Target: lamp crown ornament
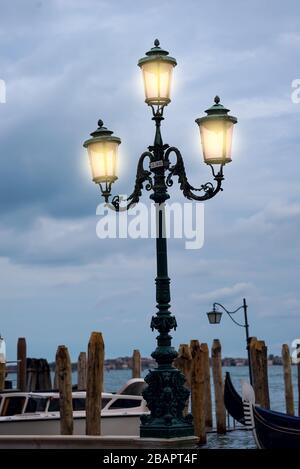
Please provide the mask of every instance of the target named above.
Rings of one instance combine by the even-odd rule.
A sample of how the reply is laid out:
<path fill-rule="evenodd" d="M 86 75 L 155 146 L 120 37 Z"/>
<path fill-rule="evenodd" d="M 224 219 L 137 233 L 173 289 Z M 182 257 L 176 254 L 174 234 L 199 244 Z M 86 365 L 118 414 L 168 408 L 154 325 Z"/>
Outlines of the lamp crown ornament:
<path fill-rule="evenodd" d="M 108 136 L 113 134 L 113 131 L 110 130 L 105 127 L 104 126 L 103 120 L 99 119 L 98 122 L 98 128 L 90 134 L 92 137 L 103 136 Z"/>
<path fill-rule="evenodd" d="M 227 116 L 227 115 L 230 110 L 224 107 L 220 102 L 221 101 L 219 96 L 217 94 L 214 99 L 214 103 L 211 107 L 204 111 L 207 113 L 208 116 L 216 115 L 215 116 L 219 115 L 220 116 Z"/>
<path fill-rule="evenodd" d="M 154 43 L 154 47 L 153 47 L 148 51 L 144 54 L 146 54 L 146 56 L 150 57 L 154 55 L 168 56 L 169 52 L 165 50 L 160 47 L 160 43 L 159 39 L 155 39 Z"/>

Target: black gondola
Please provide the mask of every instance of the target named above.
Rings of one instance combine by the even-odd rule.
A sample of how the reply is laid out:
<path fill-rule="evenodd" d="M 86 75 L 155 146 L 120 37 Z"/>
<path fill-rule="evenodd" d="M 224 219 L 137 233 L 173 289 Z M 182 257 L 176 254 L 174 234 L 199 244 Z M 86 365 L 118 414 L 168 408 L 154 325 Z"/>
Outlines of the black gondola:
<path fill-rule="evenodd" d="M 258 446 L 264 449 L 274 449 L 278 448 L 291 449 L 300 449 L 300 418 L 277 412 L 264 409 L 256 406 L 252 406 L 253 411 L 254 427 L 255 434 Z"/>
<path fill-rule="evenodd" d="M 228 373 L 227 371 L 225 376 L 224 395 L 224 402 L 226 409 L 231 416 L 237 421 L 242 424 L 245 425 L 244 411 L 243 406 L 243 402 L 241 397 L 236 390 L 233 385 L 229 371 Z"/>
<path fill-rule="evenodd" d="M 254 396 L 254 392 L 248 383 L 243 389 L 244 407 L 245 421 L 247 426 L 252 428 L 257 446 L 262 449 L 300 449 L 300 417 L 291 416 L 280 412 L 268 410 L 254 404 L 254 398 L 245 397 L 250 395 Z"/>

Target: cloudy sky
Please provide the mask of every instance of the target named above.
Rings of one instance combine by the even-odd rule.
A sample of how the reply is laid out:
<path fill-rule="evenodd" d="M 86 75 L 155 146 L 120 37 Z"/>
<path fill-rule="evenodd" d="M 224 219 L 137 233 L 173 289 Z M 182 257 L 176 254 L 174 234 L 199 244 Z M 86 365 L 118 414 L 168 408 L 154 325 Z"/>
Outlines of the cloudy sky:
<path fill-rule="evenodd" d="M 201 116 L 217 93 L 240 121 L 236 127 L 232 163 L 225 168 L 224 192 L 205 204 L 205 241 L 202 250 L 187 250 L 182 239 L 169 240 L 169 268 L 172 281 L 172 312 L 176 314 L 179 326 L 174 336 L 175 345 L 197 338 L 210 344 L 213 338 L 221 338 L 224 355 L 244 355 L 244 332 L 224 317 L 220 326 L 208 326 L 205 314 L 215 300 L 234 310 L 247 297 L 251 334 L 267 341 L 270 352 L 279 353 L 281 344 L 300 337 L 300 271 L 299 233 L 300 205 L 299 173 L 300 137 L 300 106 L 291 99 L 293 80 L 299 78 L 300 6 L 298 1 L 241 1 L 157 0 L 50 0 L 2 1 L 0 5 L 0 78 L 6 82 L 6 104 L 0 103 L 0 212 L 0 330 L 7 342 L 9 360 L 15 358 L 16 337 L 26 336 L 29 356 L 53 358 L 58 344 L 67 344 L 74 359 L 85 348 L 91 331 L 103 331 L 108 357 L 130 354 L 137 347 L 147 356 L 154 349 L 155 337 L 148 325 L 155 308 L 155 242 L 150 239 L 99 240 L 96 235 L 97 217 L 96 209 L 101 200 L 97 186 L 91 182 L 87 159 L 82 144 L 101 117 L 122 141 L 120 149 L 120 177 L 113 192 L 129 193 L 133 186 L 137 158 L 153 140 L 153 126 L 149 110 L 145 104 L 137 61 L 152 45 L 156 36 L 178 62 L 175 72 L 172 102 L 167 109 L 163 129 L 164 142 L 181 148 L 192 185 L 200 185 L 210 179 L 208 168 L 203 164 L 195 118 Z M 173 200 L 183 200 L 178 190 L 172 189 Z"/>

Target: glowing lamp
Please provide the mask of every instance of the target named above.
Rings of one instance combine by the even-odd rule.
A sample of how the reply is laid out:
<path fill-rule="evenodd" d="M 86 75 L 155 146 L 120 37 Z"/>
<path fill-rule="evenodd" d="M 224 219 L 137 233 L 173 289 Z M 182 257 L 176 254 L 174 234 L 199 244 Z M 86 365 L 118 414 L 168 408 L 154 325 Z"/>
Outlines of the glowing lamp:
<path fill-rule="evenodd" d="M 85 141 L 83 145 L 87 148 L 91 169 L 93 181 L 98 184 L 106 183 L 107 184 L 111 184 L 117 180 L 117 159 L 118 147 L 121 142 L 120 138 L 113 136 L 113 132 L 103 126 L 103 120 L 98 120 L 98 129 L 90 134 L 92 138 Z"/>
<path fill-rule="evenodd" d="M 228 115 L 229 109 L 227 109 L 220 103 L 220 99 L 217 95 L 214 100 L 215 104 L 205 111 L 208 116 L 196 119 L 196 123 L 199 125 L 202 146 L 204 162 L 208 164 L 219 164 L 224 165 L 227 163 L 231 162 L 231 151 L 233 127 L 237 122 L 237 118 L 232 116 Z"/>
<path fill-rule="evenodd" d="M 139 60 L 138 65 L 141 69 L 143 73 L 144 88 L 145 94 L 145 102 L 149 105 L 153 105 L 164 106 L 170 103 L 170 97 L 173 69 L 177 64 L 176 60 L 168 55 L 168 51 L 163 50 L 159 45 L 160 44 L 157 38 L 154 43 L 154 47 L 150 51 L 146 52 L 146 56 Z"/>

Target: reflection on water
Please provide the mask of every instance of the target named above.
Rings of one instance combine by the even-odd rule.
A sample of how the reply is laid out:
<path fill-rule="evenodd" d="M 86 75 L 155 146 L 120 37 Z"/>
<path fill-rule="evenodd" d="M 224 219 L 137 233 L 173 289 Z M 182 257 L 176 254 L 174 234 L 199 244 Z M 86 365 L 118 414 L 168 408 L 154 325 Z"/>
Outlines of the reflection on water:
<path fill-rule="evenodd" d="M 256 448 L 254 440 L 251 431 L 239 430 L 237 431 L 228 432 L 226 435 L 209 434 L 207 444 L 204 448 L 211 449 L 254 449 Z"/>

